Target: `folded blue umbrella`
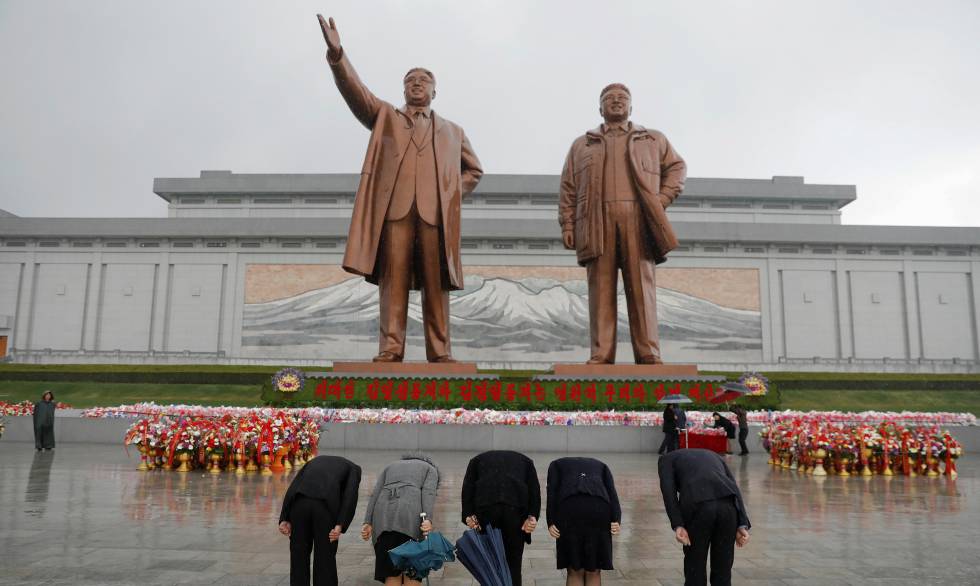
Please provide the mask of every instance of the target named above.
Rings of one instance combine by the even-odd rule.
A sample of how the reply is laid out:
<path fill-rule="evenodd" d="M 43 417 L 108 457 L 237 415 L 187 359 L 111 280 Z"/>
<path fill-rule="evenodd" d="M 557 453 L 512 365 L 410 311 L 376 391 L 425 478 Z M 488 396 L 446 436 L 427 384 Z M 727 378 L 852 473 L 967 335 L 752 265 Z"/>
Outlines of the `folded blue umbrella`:
<path fill-rule="evenodd" d="M 467 530 L 456 543 L 456 556 L 481 586 L 513 586 L 505 555 L 500 531 L 488 525 L 483 533 L 474 529 Z"/>
<path fill-rule="evenodd" d="M 445 562 L 450 562 L 455 560 L 453 545 L 438 532 L 430 532 L 426 538 L 420 541 L 410 540 L 395 548 L 389 550 L 388 554 L 394 566 L 404 572 L 409 578 L 419 581 L 427 577 L 431 571 L 441 569 Z"/>

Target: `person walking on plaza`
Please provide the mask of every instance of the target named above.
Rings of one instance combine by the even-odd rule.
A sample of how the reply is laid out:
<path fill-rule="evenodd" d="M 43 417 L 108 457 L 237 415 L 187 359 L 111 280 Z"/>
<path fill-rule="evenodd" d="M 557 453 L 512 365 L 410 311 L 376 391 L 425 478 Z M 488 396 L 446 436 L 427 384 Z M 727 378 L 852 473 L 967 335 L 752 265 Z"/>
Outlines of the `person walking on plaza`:
<path fill-rule="evenodd" d="M 346 532 L 353 518 L 357 502 L 362 468 L 343 457 L 322 455 L 316 457 L 303 466 L 291 483 L 285 495 L 279 521 L 279 531 L 290 539 L 290 586 L 310 586 L 310 554 L 313 554 L 313 586 L 338 586 L 336 556 L 340 535 Z"/>
<path fill-rule="evenodd" d="M 41 400 L 34 403 L 33 418 L 36 451 L 55 449 L 55 439 L 54 430 L 56 403 L 52 392 L 49 390 L 43 393 Z"/>
<path fill-rule="evenodd" d="M 664 437 L 658 450 L 658 454 L 662 455 L 678 448 L 678 436 L 674 406 L 673 404 L 667 404 L 663 413 L 663 418 L 662 429 Z"/>
<path fill-rule="evenodd" d="M 601 570 L 612 570 L 612 537 L 620 532 L 621 509 L 612 474 L 604 463 L 593 458 L 565 457 L 552 462 L 548 469 L 546 519 L 549 533 L 556 541 L 557 568 L 567 570 L 566 586 L 598 586 L 601 582 Z"/>
<path fill-rule="evenodd" d="M 740 491 L 729 468 L 722 457 L 712 451 L 701 449 L 686 449 L 673 452 L 659 459 L 658 470 L 665 509 L 677 541 L 683 543 L 685 586 L 699 586 L 707 584 L 706 562 L 711 559 L 710 582 L 711 586 L 726 586 L 731 584 L 731 570 L 734 558 L 734 545 L 742 547 L 748 544 L 750 524 Z"/>
<path fill-rule="evenodd" d="M 404 584 L 418 585 L 422 583 L 411 579 L 394 566 L 388 554 L 389 550 L 393 549 L 412 539 L 419 540 L 432 530 L 431 516 L 435 506 L 436 495 L 440 480 L 439 470 L 427 456 L 419 454 L 410 454 L 391 464 L 379 475 L 366 509 L 361 535 L 364 540 L 372 539 L 375 551 L 375 580 L 389 586 Z M 423 521 L 422 514 L 427 516 Z"/>
<path fill-rule="evenodd" d="M 740 447 L 739 456 L 746 456 L 749 452 L 746 441 L 748 434 L 747 410 L 743 406 L 735 404 L 731 410 L 736 416 L 739 429 L 738 432 L 738 439 Z"/>
<path fill-rule="evenodd" d="M 723 428 L 726 435 L 726 454 L 732 454 L 732 447 L 731 443 L 735 436 L 734 424 L 727 418 L 721 415 L 717 411 L 711 414 L 714 421 L 713 428 Z"/>
<path fill-rule="evenodd" d="M 535 530 L 540 512 L 541 499 L 539 482 L 533 461 L 525 455 L 514 451 L 496 450 L 482 453 L 471 459 L 467 467 L 462 486 L 462 520 L 470 529 L 479 529 L 491 526 L 500 530 L 506 557 L 513 584 L 519 586 L 522 582 L 521 566 L 525 544 L 531 543 L 531 533 Z"/>

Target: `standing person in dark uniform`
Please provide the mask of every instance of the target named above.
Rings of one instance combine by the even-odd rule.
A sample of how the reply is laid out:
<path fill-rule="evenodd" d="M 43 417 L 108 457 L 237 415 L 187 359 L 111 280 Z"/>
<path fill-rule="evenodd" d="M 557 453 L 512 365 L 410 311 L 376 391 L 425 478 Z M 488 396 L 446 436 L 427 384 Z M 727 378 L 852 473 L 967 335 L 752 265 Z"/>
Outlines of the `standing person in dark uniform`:
<path fill-rule="evenodd" d="M 676 417 L 673 404 L 669 404 L 664 408 L 663 417 L 662 430 L 664 434 L 663 440 L 658 450 L 658 454 L 662 455 L 678 448 L 678 435 L 676 421 Z"/>
<path fill-rule="evenodd" d="M 659 459 L 658 469 L 665 508 L 677 541 L 684 545 L 684 570 L 686 586 L 700 586 L 707 583 L 706 565 L 710 551 L 711 563 L 710 580 L 711 586 L 726 586 L 731 584 L 731 570 L 734 558 L 734 544 L 742 547 L 748 543 L 750 525 L 740 491 L 731 472 L 721 456 L 706 449 L 686 449 L 673 452 Z"/>
<path fill-rule="evenodd" d="M 476 529 L 490 525 L 500 530 L 512 581 L 515 586 L 522 584 L 521 566 L 525 544 L 531 542 L 531 533 L 535 530 L 540 510 L 540 487 L 533 461 L 522 453 L 496 450 L 482 453 L 470 460 L 466 471 L 462 488 L 462 520 L 469 528 Z"/>
<path fill-rule="evenodd" d="M 680 434 L 686 430 L 687 426 L 687 417 L 686 412 L 680 404 L 676 404 L 674 407 L 676 426 L 676 437 L 674 445 L 676 450 L 680 448 L 679 440 Z"/>
<path fill-rule="evenodd" d="M 611 472 L 605 464 L 593 458 L 567 457 L 553 461 L 549 467 L 547 487 L 547 521 L 549 534 L 556 539 L 557 569 L 567 569 L 566 586 L 598 586 L 601 582 L 601 570 L 612 570 L 612 536 L 620 532 L 621 508 Z"/>
<path fill-rule="evenodd" d="M 735 433 L 734 424 L 727 418 L 721 415 L 717 411 L 711 414 L 714 421 L 713 428 L 724 428 L 726 435 L 726 454 L 732 454 L 731 444 L 731 440 L 735 438 Z"/>
<path fill-rule="evenodd" d="M 359 466 L 342 457 L 321 455 L 308 462 L 293 479 L 285 495 L 280 518 L 279 531 L 290 538 L 290 586 L 310 586 L 310 554 L 313 553 L 313 586 L 338 586 L 336 556 L 340 535 L 346 532 L 353 518 L 357 502 L 361 471 Z"/>
<path fill-rule="evenodd" d="M 732 407 L 732 411 L 736 416 L 739 428 L 738 435 L 738 439 L 740 446 L 740 456 L 747 455 L 749 452 L 746 441 L 748 433 L 747 411 L 742 405 L 735 405 Z"/>
<path fill-rule="evenodd" d="M 435 501 L 440 479 L 439 471 L 430 458 L 421 454 L 409 454 L 386 467 L 379 476 L 366 510 L 361 535 L 363 540 L 373 539 L 376 559 L 375 568 L 375 580 L 391 586 L 405 584 L 418 586 L 421 582 L 408 578 L 392 562 L 387 552 L 412 539 L 420 540 L 432 530 L 431 516 L 435 508 Z M 421 517 L 423 513 L 428 517 L 423 521 Z"/>
<path fill-rule="evenodd" d="M 37 451 L 46 450 L 52 450 L 55 446 L 54 423 L 56 404 L 54 400 L 54 394 L 50 391 L 45 391 L 41 400 L 34 403 L 33 420 L 35 440 L 35 444 Z"/>

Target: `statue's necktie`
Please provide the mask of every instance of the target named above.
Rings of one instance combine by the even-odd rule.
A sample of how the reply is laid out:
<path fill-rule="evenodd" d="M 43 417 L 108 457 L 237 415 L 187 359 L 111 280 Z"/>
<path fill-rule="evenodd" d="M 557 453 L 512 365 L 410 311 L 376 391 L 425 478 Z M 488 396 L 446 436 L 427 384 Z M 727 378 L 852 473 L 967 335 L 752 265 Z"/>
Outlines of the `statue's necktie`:
<path fill-rule="evenodd" d="M 423 112 L 420 111 L 415 113 L 414 120 L 414 124 L 412 138 L 417 147 L 421 148 L 429 125 L 429 119 L 425 116 Z"/>

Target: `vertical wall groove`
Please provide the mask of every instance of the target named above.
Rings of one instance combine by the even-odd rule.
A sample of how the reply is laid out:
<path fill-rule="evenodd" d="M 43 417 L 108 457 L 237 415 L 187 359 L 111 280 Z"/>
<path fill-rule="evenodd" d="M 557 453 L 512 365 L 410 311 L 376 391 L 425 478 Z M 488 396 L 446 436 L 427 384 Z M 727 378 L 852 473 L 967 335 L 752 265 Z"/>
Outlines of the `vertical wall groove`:
<path fill-rule="evenodd" d="M 79 349 L 84 351 L 88 316 L 88 308 L 90 296 L 91 283 L 92 263 L 87 263 L 86 267 L 85 286 L 83 298 L 82 315 L 79 344 Z"/>
<path fill-rule="evenodd" d="M 16 344 L 20 342 L 17 340 L 18 326 L 20 320 L 21 304 L 23 293 L 24 279 L 24 275 L 26 267 L 26 263 L 20 263 L 17 284 L 17 290 L 15 298 L 15 302 L 13 316 L 13 322 L 10 329 L 11 335 L 8 341 L 8 352 L 16 348 Z"/>
<path fill-rule="evenodd" d="M 30 298 L 29 301 L 27 331 L 26 349 L 33 349 L 32 345 L 33 341 L 34 318 L 35 312 L 37 292 L 37 285 L 40 263 L 33 263 Z"/>
<path fill-rule="evenodd" d="M 221 277 L 219 299 L 217 330 L 217 339 L 216 352 L 220 352 L 222 348 L 224 319 L 226 307 L 226 294 L 227 280 L 228 264 L 222 264 L 221 271 Z"/>
<path fill-rule="evenodd" d="M 913 279 L 916 296 L 916 310 L 917 336 L 919 348 L 919 356 L 916 358 L 925 358 L 926 354 L 924 344 L 924 337 L 922 327 L 921 292 L 919 284 L 920 273 L 916 270 L 913 274 Z"/>
<path fill-rule="evenodd" d="M 153 267 L 153 273 L 149 318 L 149 328 L 147 344 L 147 351 L 153 351 L 153 343 L 155 319 L 157 302 L 157 291 L 159 275 L 159 263 L 155 263 Z"/>
<path fill-rule="evenodd" d="M 173 282 L 174 264 L 168 264 L 168 273 L 166 295 L 164 302 L 164 316 L 163 331 L 162 350 L 166 352 L 169 348 L 169 340 L 172 302 L 173 294 Z"/>
<path fill-rule="evenodd" d="M 99 288 L 96 310 L 95 337 L 93 347 L 96 351 L 101 350 L 101 342 L 103 318 L 105 293 L 105 285 L 107 269 L 107 264 L 103 263 L 101 266 Z"/>

